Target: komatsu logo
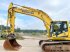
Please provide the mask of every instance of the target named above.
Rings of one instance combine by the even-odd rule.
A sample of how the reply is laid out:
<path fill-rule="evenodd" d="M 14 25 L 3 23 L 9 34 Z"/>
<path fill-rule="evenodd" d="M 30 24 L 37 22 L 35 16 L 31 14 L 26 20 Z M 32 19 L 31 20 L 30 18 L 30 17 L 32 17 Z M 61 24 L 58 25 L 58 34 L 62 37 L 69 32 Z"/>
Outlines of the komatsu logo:
<path fill-rule="evenodd" d="M 26 14 L 29 14 L 30 15 L 35 13 L 32 11 L 27 10 L 23 9 L 22 12 Z"/>

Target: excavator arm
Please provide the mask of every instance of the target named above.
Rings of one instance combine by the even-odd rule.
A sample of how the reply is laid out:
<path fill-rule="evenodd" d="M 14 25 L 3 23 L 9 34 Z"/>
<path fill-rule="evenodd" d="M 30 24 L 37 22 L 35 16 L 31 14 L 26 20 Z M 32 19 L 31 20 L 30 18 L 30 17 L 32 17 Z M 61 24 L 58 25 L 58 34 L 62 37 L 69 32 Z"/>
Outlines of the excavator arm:
<path fill-rule="evenodd" d="M 15 21 L 15 13 L 18 13 L 27 15 L 36 17 L 42 20 L 48 32 L 49 35 L 50 26 L 52 19 L 48 16 L 49 15 L 44 12 L 40 10 L 31 8 L 30 7 L 22 6 L 18 5 L 11 3 L 8 10 L 8 17 L 9 21 L 8 21 L 10 25 L 10 29 L 11 33 L 14 33 Z M 15 7 L 14 4 L 15 5 L 16 5 Z M 17 8 L 16 6 L 17 6 L 18 6 Z"/>

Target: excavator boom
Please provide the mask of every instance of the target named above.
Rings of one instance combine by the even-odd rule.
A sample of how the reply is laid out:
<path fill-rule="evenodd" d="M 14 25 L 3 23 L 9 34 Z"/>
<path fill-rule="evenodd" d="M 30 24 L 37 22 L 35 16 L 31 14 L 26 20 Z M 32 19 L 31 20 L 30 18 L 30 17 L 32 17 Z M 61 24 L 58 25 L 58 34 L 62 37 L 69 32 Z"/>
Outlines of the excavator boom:
<path fill-rule="evenodd" d="M 9 21 L 11 27 L 10 30 L 12 34 L 14 32 L 14 28 L 15 24 L 14 26 L 15 22 L 15 13 L 18 13 L 27 15 L 36 17 L 40 19 L 44 22 L 46 28 L 49 32 L 50 26 L 50 24 L 52 20 L 49 16 L 47 16 L 49 15 L 44 12 L 40 10 L 31 8 L 29 7 L 17 5 L 17 6 L 21 6 L 19 8 L 12 5 L 15 5 L 11 3 L 11 7 L 8 9 Z"/>

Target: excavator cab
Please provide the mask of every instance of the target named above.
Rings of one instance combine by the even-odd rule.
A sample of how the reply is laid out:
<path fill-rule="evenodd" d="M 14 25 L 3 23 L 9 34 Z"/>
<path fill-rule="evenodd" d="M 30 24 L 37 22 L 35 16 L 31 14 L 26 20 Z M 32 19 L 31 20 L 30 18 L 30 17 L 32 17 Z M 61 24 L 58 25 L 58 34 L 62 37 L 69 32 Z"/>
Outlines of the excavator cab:
<path fill-rule="evenodd" d="M 68 31 L 68 28 L 67 21 L 52 21 L 50 27 L 50 36 L 51 38 L 54 34 L 57 38 L 59 34 L 63 33 Z"/>

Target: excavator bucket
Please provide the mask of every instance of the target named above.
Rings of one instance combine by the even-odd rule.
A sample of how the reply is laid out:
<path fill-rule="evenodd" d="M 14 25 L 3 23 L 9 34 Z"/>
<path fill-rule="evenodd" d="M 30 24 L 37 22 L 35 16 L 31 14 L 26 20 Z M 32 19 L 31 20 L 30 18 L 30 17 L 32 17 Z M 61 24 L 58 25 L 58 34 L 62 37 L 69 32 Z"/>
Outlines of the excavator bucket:
<path fill-rule="evenodd" d="M 20 49 L 21 47 L 22 46 L 18 44 L 16 40 L 17 39 L 6 39 L 3 45 L 3 47 L 7 50 L 15 50 L 16 51 Z M 12 36 L 11 35 L 11 37 L 12 37 Z"/>

